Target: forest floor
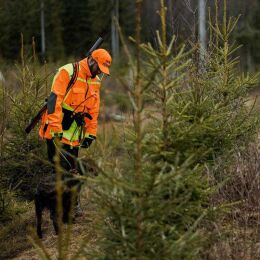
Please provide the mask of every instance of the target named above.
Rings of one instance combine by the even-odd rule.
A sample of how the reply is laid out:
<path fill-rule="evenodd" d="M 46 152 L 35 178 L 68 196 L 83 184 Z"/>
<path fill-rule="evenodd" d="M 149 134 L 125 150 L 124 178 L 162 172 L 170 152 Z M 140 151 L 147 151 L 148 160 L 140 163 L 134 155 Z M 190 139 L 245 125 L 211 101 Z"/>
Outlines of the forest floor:
<path fill-rule="evenodd" d="M 0 253 L 0 259 L 30 260 L 51 259 L 59 259 L 58 246 L 58 238 L 55 234 L 52 222 L 49 217 L 49 212 L 45 211 L 43 215 L 43 234 L 42 245 L 50 258 L 42 257 L 38 248 L 33 245 L 32 240 L 36 243 L 39 241 L 35 236 L 35 216 L 33 203 L 28 203 L 28 209 L 26 213 L 14 219 L 12 224 L 7 226 L 0 234 L 3 239 L 0 243 L 1 252 Z M 252 214 L 241 209 L 237 214 L 243 215 L 242 218 L 246 217 L 246 221 L 241 223 L 231 218 L 225 220 L 225 223 L 215 223 L 219 231 L 220 239 L 212 248 L 210 254 L 215 260 L 230 259 L 257 260 L 256 255 L 260 255 L 259 226 L 257 223 L 260 219 L 259 211 Z M 79 217 L 72 226 L 69 244 L 66 253 L 66 257 L 60 259 L 94 259 L 87 257 L 87 247 L 92 249 L 96 247 L 95 242 L 97 239 L 97 234 L 95 230 L 95 217 L 96 213 L 95 206 L 90 201 L 91 192 L 84 188 L 81 194 L 81 203 L 83 211 L 83 216 Z M 225 236 L 229 233 L 228 238 Z M 235 256 L 240 258 L 233 258 Z"/>
<path fill-rule="evenodd" d="M 32 241 L 36 242 L 39 241 L 35 236 L 35 216 L 33 202 L 28 204 L 28 211 L 24 214 L 14 219 L 12 224 L 7 227 L 0 232 L 3 239 L 0 243 L 2 253 L 0 253 L 0 259 L 32 260 L 41 259 L 45 259 L 47 258 L 42 258 L 37 247 L 33 246 Z M 92 224 L 95 210 L 93 206 L 89 201 L 90 192 L 86 188 L 82 190 L 81 197 L 81 204 L 83 212 L 83 216 L 77 218 L 74 224 L 71 225 L 71 230 L 69 244 L 66 255 L 66 259 L 87 259 L 81 255 L 86 246 L 95 247 L 95 243 L 96 237 L 94 227 Z M 55 234 L 52 222 L 49 217 L 49 212 L 45 211 L 43 215 L 43 224 L 42 222 L 43 238 L 41 241 L 44 248 L 50 257 L 50 259 L 58 259 L 58 238 Z M 69 227 L 64 224 L 65 231 Z"/>
<path fill-rule="evenodd" d="M 26 205 L 27 210 L 23 215 L 18 215 L 5 227 L 0 227 L 0 235 L 1 239 L 0 244 L 0 259 L 32 260 L 41 259 L 45 259 L 40 256 L 39 251 L 33 244 L 32 241 L 37 242 L 34 234 L 35 232 L 35 215 L 33 202 L 31 202 Z M 81 197 L 81 201 L 83 212 L 83 216 L 79 217 L 72 226 L 69 244 L 67 251 L 67 259 L 86 259 L 86 252 L 84 252 L 86 247 L 94 248 L 97 237 L 95 230 L 94 220 L 95 216 L 95 206 L 90 201 L 91 192 L 86 188 L 82 190 Z M 58 237 L 55 235 L 53 226 L 50 220 L 48 211 L 43 213 L 43 234 L 42 245 L 50 257 L 49 259 L 58 259 Z M 257 108 L 260 110 L 260 88 L 251 93 L 251 99 L 248 103 L 249 107 L 253 104 L 256 96 L 258 96 L 256 103 Z M 242 227 L 237 226 L 238 229 L 234 232 L 233 242 L 243 234 L 246 235 L 244 239 L 250 239 L 251 234 L 245 234 L 243 225 Z M 260 255 L 260 242 L 256 237 L 254 246 Z M 250 254 L 246 255 L 241 259 L 251 259 Z M 254 228 L 246 230 L 256 234 Z M 226 245 L 223 245 L 223 250 L 225 250 Z M 219 246 L 215 249 L 219 252 Z M 257 214 L 258 215 L 257 219 L 259 220 L 259 211 Z M 220 258 L 216 257 L 216 259 L 222 259 Z"/>

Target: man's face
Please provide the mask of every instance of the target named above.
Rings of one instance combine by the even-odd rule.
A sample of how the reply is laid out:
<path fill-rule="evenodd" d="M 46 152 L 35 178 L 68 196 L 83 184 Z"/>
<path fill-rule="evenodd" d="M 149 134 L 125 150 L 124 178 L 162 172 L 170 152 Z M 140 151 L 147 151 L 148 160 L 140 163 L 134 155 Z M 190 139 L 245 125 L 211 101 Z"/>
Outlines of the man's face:
<path fill-rule="evenodd" d="M 97 75 L 101 73 L 101 71 L 98 66 L 98 63 L 91 57 L 89 57 L 88 62 L 89 68 L 92 75 L 91 78 L 95 78 Z"/>

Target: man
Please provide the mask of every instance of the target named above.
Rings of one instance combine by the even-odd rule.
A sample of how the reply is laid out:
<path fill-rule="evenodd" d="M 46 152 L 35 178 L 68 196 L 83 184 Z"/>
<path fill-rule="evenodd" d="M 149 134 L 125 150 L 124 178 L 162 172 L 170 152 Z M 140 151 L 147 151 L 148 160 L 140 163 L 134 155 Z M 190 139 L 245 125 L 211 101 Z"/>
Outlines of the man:
<path fill-rule="evenodd" d="M 103 49 L 97 49 L 88 57 L 75 64 L 67 64 L 59 69 L 53 80 L 51 92 L 47 105 L 47 112 L 42 116 L 39 136 L 47 140 L 48 159 L 53 163 L 57 148 L 60 155 L 60 163 L 63 168 L 68 171 L 77 169 L 75 158 L 78 158 L 79 148 L 88 148 L 96 138 L 98 118 L 100 102 L 100 87 L 101 81 L 98 75 L 102 73 L 109 75 L 109 69 L 112 59 L 109 53 Z M 61 150 L 57 147 L 56 142 L 57 138 L 62 143 Z"/>

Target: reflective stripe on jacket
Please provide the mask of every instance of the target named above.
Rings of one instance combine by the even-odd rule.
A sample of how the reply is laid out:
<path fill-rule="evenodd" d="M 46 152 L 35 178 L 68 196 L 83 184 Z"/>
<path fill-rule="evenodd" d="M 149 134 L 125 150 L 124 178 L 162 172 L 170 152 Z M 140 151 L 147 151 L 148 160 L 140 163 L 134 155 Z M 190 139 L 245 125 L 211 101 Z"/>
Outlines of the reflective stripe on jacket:
<path fill-rule="evenodd" d="M 51 92 L 48 102 L 48 108 L 42 119 L 39 134 L 42 138 L 51 139 L 52 137 L 51 132 L 63 132 L 62 142 L 74 146 L 78 145 L 81 138 L 90 134 L 96 136 L 97 128 L 97 122 L 100 104 L 100 85 L 101 83 L 98 77 L 92 79 L 90 71 L 87 64 L 87 57 L 79 62 L 79 70 L 77 78 L 74 84 L 68 93 L 66 94 L 67 87 L 73 74 L 73 68 L 72 64 L 67 64 L 59 69 L 53 80 Z M 62 129 L 62 124 L 63 114 L 62 109 L 66 109 L 74 112 L 89 113 L 93 120 L 85 117 L 85 127 L 83 131 L 77 126 L 75 120 L 73 122 L 68 130 Z"/>

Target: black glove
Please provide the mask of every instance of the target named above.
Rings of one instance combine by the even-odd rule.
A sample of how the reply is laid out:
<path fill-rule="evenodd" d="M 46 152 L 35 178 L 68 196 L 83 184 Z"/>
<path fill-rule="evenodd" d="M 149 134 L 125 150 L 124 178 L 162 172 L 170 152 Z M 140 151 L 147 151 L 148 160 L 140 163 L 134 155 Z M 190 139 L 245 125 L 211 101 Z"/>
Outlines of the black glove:
<path fill-rule="evenodd" d="M 87 138 L 86 136 L 81 146 L 83 148 L 89 148 L 92 143 L 96 138 L 95 136 L 91 135 L 90 134 Z"/>

